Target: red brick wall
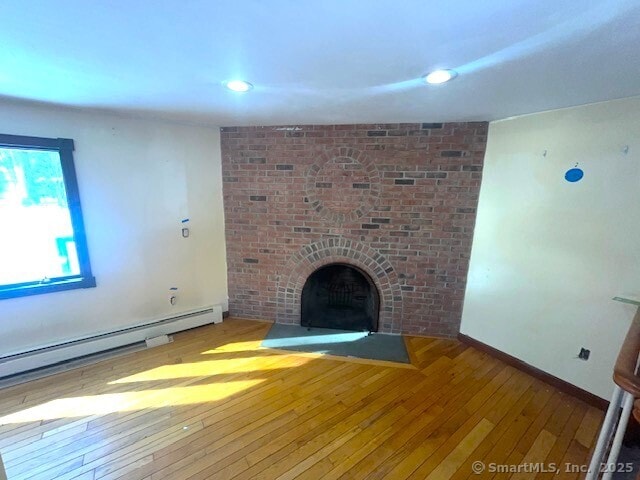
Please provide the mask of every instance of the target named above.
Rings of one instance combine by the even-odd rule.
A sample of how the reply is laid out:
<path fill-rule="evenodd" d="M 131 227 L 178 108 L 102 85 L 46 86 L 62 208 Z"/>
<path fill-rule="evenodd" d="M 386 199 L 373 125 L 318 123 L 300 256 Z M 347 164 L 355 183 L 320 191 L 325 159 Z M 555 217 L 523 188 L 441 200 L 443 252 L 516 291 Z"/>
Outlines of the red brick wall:
<path fill-rule="evenodd" d="M 230 309 L 231 315 L 299 323 L 299 295 L 307 275 L 322 265 L 337 261 L 352 263 L 368 272 L 378 287 L 381 299 L 380 331 L 450 336 L 458 332 L 473 232 L 487 132 L 487 123 L 395 124 L 276 127 L 226 127 L 221 130 Z"/>

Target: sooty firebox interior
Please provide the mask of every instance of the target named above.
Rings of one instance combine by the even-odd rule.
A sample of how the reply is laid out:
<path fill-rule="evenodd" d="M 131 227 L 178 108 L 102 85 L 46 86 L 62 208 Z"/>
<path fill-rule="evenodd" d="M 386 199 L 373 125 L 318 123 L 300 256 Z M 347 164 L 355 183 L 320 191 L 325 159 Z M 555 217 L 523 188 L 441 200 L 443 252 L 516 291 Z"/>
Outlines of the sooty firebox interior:
<path fill-rule="evenodd" d="M 343 264 L 332 264 L 319 269 L 309 276 L 302 291 L 301 308 L 301 326 L 317 327 L 359 331 L 377 331 L 378 327 L 379 305 L 379 297 L 376 287 L 368 276 L 357 268 Z"/>

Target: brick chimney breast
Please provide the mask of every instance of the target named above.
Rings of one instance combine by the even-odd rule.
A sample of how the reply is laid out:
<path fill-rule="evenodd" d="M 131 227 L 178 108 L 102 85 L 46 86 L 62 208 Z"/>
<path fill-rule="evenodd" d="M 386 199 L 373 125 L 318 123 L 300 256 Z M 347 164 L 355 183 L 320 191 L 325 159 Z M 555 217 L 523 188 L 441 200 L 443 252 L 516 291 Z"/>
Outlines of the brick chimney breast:
<path fill-rule="evenodd" d="M 221 130 L 222 161 L 230 314 L 296 324 L 300 323 L 301 294 L 306 281 L 315 270 L 333 263 L 352 265 L 366 274 L 375 286 L 380 299 L 378 328 L 382 332 L 454 337 L 459 329 L 481 178 L 488 125 L 484 122 L 443 123 L 226 127 Z"/>

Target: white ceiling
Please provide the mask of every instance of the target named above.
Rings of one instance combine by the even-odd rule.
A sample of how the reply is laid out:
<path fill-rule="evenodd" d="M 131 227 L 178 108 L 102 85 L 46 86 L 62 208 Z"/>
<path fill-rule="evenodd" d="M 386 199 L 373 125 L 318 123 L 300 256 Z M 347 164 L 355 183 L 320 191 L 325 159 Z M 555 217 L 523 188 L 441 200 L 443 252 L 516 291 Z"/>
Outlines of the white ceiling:
<path fill-rule="evenodd" d="M 492 120 L 516 115 L 640 94 L 640 0 L 625 0 L 175 0 L 2 0 L 0 7 L 0 95 L 73 106 L 107 109 L 184 121 L 219 125 Z M 419 77 L 436 68 L 454 68 L 460 74 L 448 85 L 426 86 Z M 227 91 L 220 83 L 237 77 L 252 82 L 256 89 L 244 95 Z"/>

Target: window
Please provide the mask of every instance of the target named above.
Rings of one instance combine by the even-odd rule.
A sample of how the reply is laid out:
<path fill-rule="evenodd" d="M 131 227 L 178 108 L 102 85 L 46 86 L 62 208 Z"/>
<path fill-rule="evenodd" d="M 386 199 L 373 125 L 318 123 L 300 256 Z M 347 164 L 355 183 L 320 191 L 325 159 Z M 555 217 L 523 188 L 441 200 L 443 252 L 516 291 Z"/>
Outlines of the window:
<path fill-rule="evenodd" d="M 74 142 L 69 139 L 55 139 L 8 135 L 0 135 L 0 299 L 80 288 L 94 287 L 96 284 L 91 272 L 76 176 L 73 161 Z"/>

